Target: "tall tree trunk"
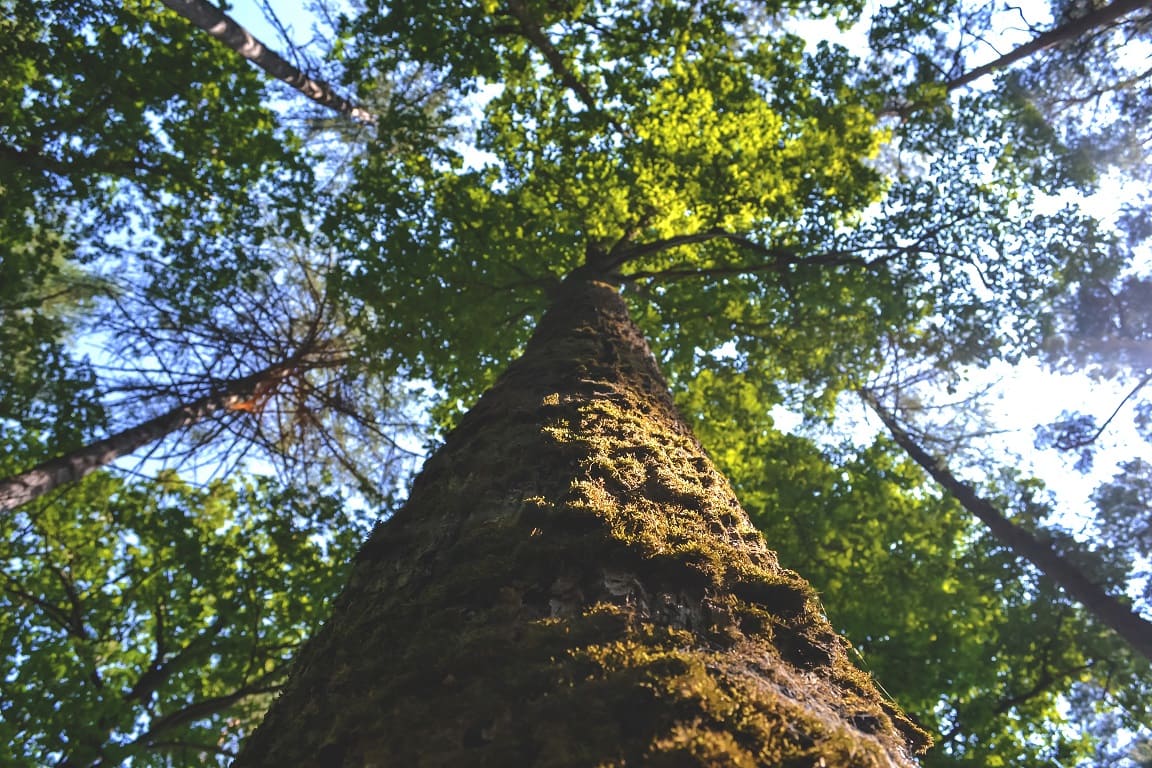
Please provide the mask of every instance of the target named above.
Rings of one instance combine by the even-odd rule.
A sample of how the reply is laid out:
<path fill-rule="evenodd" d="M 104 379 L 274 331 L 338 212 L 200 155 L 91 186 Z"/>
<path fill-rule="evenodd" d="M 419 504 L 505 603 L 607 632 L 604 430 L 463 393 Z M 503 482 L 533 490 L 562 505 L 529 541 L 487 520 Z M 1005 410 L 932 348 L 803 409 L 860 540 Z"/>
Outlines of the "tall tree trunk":
<path fill-rule="evenodd" d="M 1004 69 L 1017 62 L 1048 48 L 1076 39 L 1088 32 L 1113 22 L 1134 11 L 1144 8 L 1152 8 L 1152 0 L 1116 0 L 1116 1 L 1041 34 L 1035 38 L 993 61 L 972 70 L 947 82 L 946 86 L 949 91 L 955 90 L 967 85 L 987 75 Z"/>
<path fill-rule="evenodd" d="M 269 49 L 232 18 L 206 0 L 160 0 L 163 4 L 262 69 L 267 73 L 284 82 L 318 104 L 364 123 L 376 123 L 375 116 L 336 93 L 329 84 L 310 77 L 275 52 Z"/>
<path fill-rule="evenodd" d="M 238 768 L 291 765 L 496 766 L 743 766 L 766 765 L 907 766 L 928 738 L 879 695 L 869 677 L 852 666 L 807 583 L 781 566 L 676 411 L 646 343 L 613 286 L 573 276 L 563 284 L 523 355 L 465 417 L 415 481 L 408 504 L 376 529 L 358 556 L 349 582 L 325 628 L 305 646 L 286 689 L 234 764 Z"/>
<path fill-rule="evenodd" d="M 1050 546 L 1036 538 L 1032 533 L 1009 520 L 996 506 L 980 496 L 972 486 L 956 478 L 943 462 L 928 454 L 907 432 L 871 392 L 861 391 L 861 397 L 880 417 L 897 443 L 932 477 L 961 503 L 963 507 L 987 526 L 1000 542 L 1031 563 L 1106 626 L 1111 628 L 1145 658 L 1152 660 L 1152 624 L 1091 580 L 1078 568 Z"/>
<path fill-rule="evenodd" d="M 203 421 L 220 412 L 234 410 L 251 411 L 253 398 L 273 390 L 277 382 L 291 370 L 290 365 L 280 363 L 247 376 L 230 381 L 217 391 L 186 404 L 178 406 L 156 417 L 60 456 L 41 463 L 23 472 L 0 480 L 0 511 L 9 511 L 29 502 L 63 485 L 77 481 L 112 462 L 183 428 Z"/>

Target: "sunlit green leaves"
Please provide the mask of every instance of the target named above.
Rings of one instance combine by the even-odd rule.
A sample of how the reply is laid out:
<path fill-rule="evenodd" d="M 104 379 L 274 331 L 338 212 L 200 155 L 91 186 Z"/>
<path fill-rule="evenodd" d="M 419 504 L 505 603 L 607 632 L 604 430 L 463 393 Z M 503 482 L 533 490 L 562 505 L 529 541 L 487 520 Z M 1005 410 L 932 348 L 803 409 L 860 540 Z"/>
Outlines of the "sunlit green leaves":
<path fill-rule="evenodd" d="M 678 288 L 662 286 L 633 294 L 652 308 L 637 307 L 657 345 L 687 354 L 756 335 L 745 330 L 785 323 L 791 301 L 764 301 L 789 278 L 769 275 L 774 259 L 728 243 L 697 242 L 674 248 L 666 242 L 722 231 L 747 236 L 799 259 L 826 243 L 884 194 L 885 183 L 872 164 L 885 133 L 876 127 L 870 95 L 853 85 L 854 58 L 829 45 L 805 52 L 801 38 L 766 26 L 753 37 L 743 25 L 752 25 L 740 6 L 714 2 L 695 9 L 671 2 L 645 8 L 625 3 L 557 8 L 502 6 L 486 21 L 480 9 L 394 8 L 366 15 L 356 28 L 383 31 L 387 43 L 359 36 L 359 49 L 445 67 L 465 81 L 483 75 L 491 89 L 476 138 L 477 156 L 470 169 L 443 155 L 439 161 L 370 156 L 328 227 L 349 249 L 364 254 L 349 264 L 348 290 L 365 302 L 362 318 L 377 328 L 405 367 L 426 372 L 454 398 L 472 398 L 524 339 L 555 281 L 583 263 L 590 252 L 619 253 L 623 276 L 700 272 L 682 307 Z M 500 28 L 483 66 L 471 62 L 468 46 L 435 41 L 430 30 Z M 748 326 L 692 324 L 693 315 L 718 309 L 706 281 L 725 269 L 733 276 L 718 307 L 721 318 L 742 318 Z M 859 282 L 849 269 L 843 275 L 815 270 L 798 281 L 833 277 L 832 294 L 851 298 Z M 802 379 L 799 368 L 777 366 L 775 373 Z M 759 273 L 751 292 L 741 273 Z M 811 317 L 830 336 L 825 318 Z M 812 335 L 816 326 L 804 325 L 797 332 Z M 663 333 L 675 334 L 675 343 L 663 343 Z M 865 296 L 848 304 L 870 304 Z M 840 299 L 821 299 L 830 308 Z"/>
<path fill-rule="evenodd" d="M 290 294 L 285 242 L 304 242 L 329 255 L 338 273 L 321 277 L 356 365 L 386 383 L 395 374 L 432 382 L 444 396 L 442 423 L 467 406 L 521 348 L 558 281 L 580 267 L 619 283 L 692 422 L 786 562 L 816 582 L 831 613 L 890 691 L 944 737 L 936 762 L 1047 764 L 1080 758 L 1090 746 L 1066 728 L 1069 706 L 1106 710 L 1119 694 L 1102 679 L 1136 680 L 1106 637 L 972 526 L 885 445 L 825 447 L 775 430 L 768 409 L 783 401 L 811 418 L 830 419 L 840 393 L 859 384 L 892 349 L 944 369 L 1035 353 L 1061 327 L 1051 308 L 1079 291 L 1083 317 L 1114 287 L 1125 256 L 1113 237 L 1074 209 L 1036 203 L 1092 177 L 1035 94 L 1051 67 L 1010 81 L 988 95 L 948 96 L 953 14 L 972 12 L 973 29 L 986 29 L 986 17 L 953 3 L 904 3 L 879 10 L 873 57 L 801 39 L 791 25 L 809 17 L 855 18 L 860 3 L 630 2 L 370 2 L 342 27 L 336 57 L 361 97 L 380 107 L 373 135 L 337 135 L 320 168 L 332 181 L 318 194 L 294 137 L 280 125 L 258 73 L 153 1 L 113 5 L 41 1 L 3 4 L 0 151 L 0 300 L 5 469 L 91 434 L 101 416 L 93 373 L 66 352 L 72 314 L 43 303 L 73 282 L 67 264 L 99 262 L 139 289 L 128 313 L 141 337 L 122 346 L 202 383 L 281 347 L 269 315 L 245 306 L 271 307 L 264 279 Z M 197 488 L 168 476 L 150 483 L 98 478 L 9 522 L 6 643 L 5 735 L 46 757 L 98 755 L 146 765 L 150 728 L 209 751 L 229 746 L 279 676 L 283 659 L 334 587 L 331 565 L 348 550 L 351 534 L 307 534 L 350 523 L 331 499 L 313 502 L 263 481 Z M 318 374 L 300 380 L 345 414 L 377 407 L 363 377 Z M 162 636 L 161 666 L 188 649 L 182 666 L 146 696 L 130 695 L 153 666 Z M 251 684 L 257 687 L 210 718 L 179 719 L 193 702 L 227 697 Z M 1139 476 L 1100 493 L 1120 515 Z M 228 347 L 186 341 L 202 329 L 227 331 Z M 309 405 L 288 428 L 320 416 Z M 90 294 L 68 294 L 68 307 L 82 307 Z M 287 312 L 288 339 L 302 324 Z"/>

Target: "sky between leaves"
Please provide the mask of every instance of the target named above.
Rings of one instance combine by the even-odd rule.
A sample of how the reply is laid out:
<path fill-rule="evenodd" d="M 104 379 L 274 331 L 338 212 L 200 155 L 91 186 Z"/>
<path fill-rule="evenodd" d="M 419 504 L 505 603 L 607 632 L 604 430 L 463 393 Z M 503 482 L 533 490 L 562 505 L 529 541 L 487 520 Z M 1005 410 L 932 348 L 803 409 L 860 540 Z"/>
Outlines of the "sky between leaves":
<path fill-rule="evenodd" d="M 989 370 L 974 369 L 963 387 L 968 390 L 981 390 L 995 383 L 999 395 L 984 396 L 983 403 L 990 410 L 988 427 L 998 432 L 989 439 L 969 442 L 968 450 L 980 454 L 985 464 L 990 460 L 1018 467 L 1027 466 L 1040 477 L 1045 478 L 1061 503 L 1055 518 L 1063 526 L 1083 532 L 1091 492 L 1097 484 L 1109 478 L 1117 461 L 1140 451 L 1141 440 L 1135 432 L 1121 424 L 1110 434 L 1112 447 L 1099 455 L 1093 473 L 1083 474 L 1067 471 L 1073 460 L 1050 453 L 1039 453 L 1033 450 L 1033 427 L 1055 420 L 1061 410 L 1079 408 L 1095 411 L 1107 410 L 1122 399 L 1126 391 L 1123 385 L 1075 374 L 1058 377 L 1050 371 L 1026 361 L 1016 366 L 995 365 Z M 1108 201 L 1117 199 L 1117 187 L 1105 181 L 1105 192 L 1096 194 L 1095 213 L 1111 219 L 1119 212 L 1114 206 L 1108 211 Z M 819 36 L 842 37 L 828 21 L 799 26 L 810 40 Z M 988 44 L 984 59 L 994 53 L 993 44 L 1005 46 L 1027 38 L 1028 30 L 1018 29 Z M 1036 7 L 1022 11 L 1035 23 L 1044 22 L 1044 8 Z M 972 409 L 973 403 L 961 397 L 953 397 L 962 412 Z M 863 35 L 856 35 L 856 46 L 864 45 Z M 787 420 L 787 409 L 774 411 Z M 982 57 L 978 53 L 971 61 L 978 64 Z M 1137 271 L 1144 269 L 1134 262 L 1131 267 Z M 979 476 L 981 470 L 973 469 L 974 476 Z"/>
<path fill-rule="evenodd" d="M 965 126 L 943 123 L 937 130 L 955 138 L 955 157 L 934 160 L 933 178 L 950 180 L 952 193 L 975 196 L 975 207 L 949 221 L 958 232 L 954 243 L 942 239 L 934 221 L 905 215 L 898 238 L 864 226 L 856 240 L 839 231 L 853 216 L 843 211 L 865 210 L 882 186 L 866 164 L 856 164 L 855 155 L 876 153 L 887 137 L 872 129 L 866 110 L 850 103 L 821 109 L 819 94 L 793 92 L 782 82 L 778 91 L 819 114 L 809 122 L 786 123 L 759 101 L 756 81 L 744 81 L 704 58 L 664 62 L 653 52 L 667 78 L 642 84 L 614 81 L 612 71 L 600 71 L 603 87 L 630 100 L 628 129 L 617 138 L 587 140 L 590 116 L 571 92 L 535 90 L 540 60 L 498 94 L 482 137 L 492 155 L 507 159 L 504 169 L 464 168 L 444 175 L 453 158 L 420 145 L 421 116 L 398 116 L 414 122 L 389 138 L 398 152 L 368 141 L 371 166 L 364 175 L 347 177 L 356 190 L 339 201 L 355 215 L 348 230 L 327 235 L 354 252 L 361 244 L 385 241 L 399 253 L 408 248 L 419 258 L 411 271 L 381 274 L 367 251 L 356 277 L 367 286 L 391 276 L 401 292 L 366 293 L 358 298 L 379 311 L 409 300 L 444 314 L 406 327 L 396 346 L 411 374 L 432 375 L 451 399 L 438 414 L 450 420 L 455 403 L 465 404 L 501 367 L 523 338 L 542 302 L 541 286 L 582 259 L 585 240 L 612 242 L 640 210 L 648 243 L 682 235 L 684 222 L 753 230 L 761 245 L 772 246 L 781 238 L 803 251 L 885 247 L 901 252 L 911 242 L 927 248 L 961 247 L 963 239 L 1000 234 L 1000 248 L 1028 247 L 1076 223 L 1056 218 L 1038 225 L 1035 233 L 997 233 L 977 221 L 984 205 L 1012 216 L 1012 204 L 997 200 L 995 183 L 1014 184 L 1029 171 L 1029 151 L 1046 161 L 1040 149 L 1023 144 L 1012 163 L 984 168 L 994 181 L 987 183 L 965 166 L 970 157 L 987 162 L 977 151 L 964 156 Z M 673 249 L 640 259 L 631 268 L 652 278 L 635 278 L 626 289 L 686 405 L 696 414 L 714 413 L 715 419 L 698 419 L 697 427 L 772 540 L 791 552 L 798 570 L 822 584 L 829 608 L 875 665 L 875 671 L 912 709 L 938 718 L 941 734 L 959 728 L 961 738 L 936 757 L 943 766 L 949 757 L 1024 755 L 1015 764 L 1090 753 L 1093 747 L 1064 723 L 1062 713 L 1080 696 L 1109 714 L 1123 693 L 1092 701 L 1088 686 L 1056 688 L 1022 701 L 1007 713 L 1016 721 L 1006 726 L 997 704 L 1039 685 L 1047 669 L 1058 668 L 1064 677 L 1083 664 L 1083 648 L 1092 647 L 1092 628 L 1067 618 L 1075 613 L 970 526 L 956 508 L 921 486 L 916 474 L 878 449 L 825 438 L 826 454 L 799 436 L 782 435 L 764 415 L 763 404 L 783 402 L 799 411 L 809 405 L 807 429 L 815 429 L 827 417 L 838 388 L 876 361 L 856 359 L 850 351 L 867 347 L 866 320 L 881 311 L 931 319 L 931 306 L 900 303 L 884 280 L 872 282 L 845 269 L 831 294 L 819 269 L 802 273 L 803 281 L 768 290 L 762 281 L 722 271 L 740 263 L 740 249 L 720 242 L 691 257 Z M 969 302 L 973 311 L 948 328 L 948 335 L 974 339 L 970 357 L 979 361 L 989 345 L 1014 339 L 978 308 L 980 296 L 972 274 L 937 274 L 950 303 Z M 994 275 L 1016 290 L 1023 337 L 1044 325 L 1045 317 L 1029 317 L 1028 307 L 1048 296 L 1044 280 L 1016 279 L 1010 269 Z M 1056 667 L 1032 666 L 1037 651 L 1011 647 L 1022 626 L 1041 628 L 1063 645 Z M 900 578 L 879 566 L 886 552 L 894 563 L 925 562 L 933 589 L 915 598 L 891 586 Z M 943 679 L 913 680 L 902 674 L 898 656 L 914 652 L 922 661 L 946 670 L 955 663 L 969 689 L 952 691 Z M 885 598 L 882 605 L 909 604 L 905 612 L 885 616 L 851 605 L 854 577 Z M 455 261 L 423 246 L 443 234 L 448 242 L 482 244 L 483 257 Z M 763 477 L 780 477 L 785 470 L 772 457 L 789 456 L 805 473 L 788 475 L 791 486 L 784 503 L 763 487 Z M 758 65 L 795 73 L 800 54 L 786 46 L 756 52 Z M 847 61 L 832 49 L 825 51 L 826 72 L 809 61 L 807 73 L 824 89 L 841 88 L 835 68 Z M 897 211 L 934 210 L 913 184 L 890 191 Z M 476 320 L 494 307 L 509 315 L 509 334 L 487 339 Z M 818 147 L 827 161 L 826 175 L 814 179 L 795 176 L 788 165 L 804 162 Z M 560 258 L 539 264 L 520 257 L 524 244 L 543 239 L 553 246 Z M 497 57 L 467 59 L 477 52 L 463 49 L 441 51 L 452 66 L 496 67 Z M 402 185 L 426 185 L 441 211 L 414 206 Z M 741 197 L 750 169 L 780 185 L 756 196 Z M 219 253 L 256 258 L 259 237 L 248 243 L 210 243 Z M 680 280 L 675 271 L 685 263 L 719 278 L 706 287 Z M 179 257 L 194 254 L 196 246 L 169 224 L 158 234 L 169 237 Z M 826 219 L 825 233 L 791 233 L 800 215 Z M 900 162 L 924 162 L 909 145 L 932 142 L 922 134 L 906 139 Z M 837 334 L 848 353 L 813 339 L 813 327 Z M 979 666 L 988 662 L 987 645 L 1004 644 L 991 678 Z M 260 169 L 219 166 L 212 173 L 259 177 Z M 550 173 L 567 178 L 558 214 Z M 983 447 L 967 450 L 982 459 L 979 471 L 998 464 Z M 691 171 L 714 161 L 717 144 L 723 148 L 713 176 Z M 1001 267 L 995 259 L 976 253 L 971 261 L 991 271 Z M 923 519 L 918 533 L 897 527 L 901 517 Z M 734 376 L 742 383 L 736 390 L 715 386 L 716 377 Z M 795 517 L 781 520 L 764 512 L 780 506 L 795 510 Z M 814 529 L 797 525 L 804 512 L 825 521 Z M 212 127 L 197 116 L 180 135 Z M 622 166 L 605 164 L 621 146 L 627 150 Z M 224 272 L 207 291 L 223 288 L 236 275 Z M 1069 270 L 1070 257 L 1052 259 L 1051 271 Z M 227 71 L 227 58 L 216 53 L 203 59 Z M 747 157 L 732 157 L 731 148 L 747 138 Z M 630 184 L 614 184 L 610 176 L 624 167 Z M 243 88 L 257 87 L 251 75 L 229 81 Z M 506 286 L 497 305 L 491 302 L 491 284 Z M 734 431 L 715 428 L 722 423 L 747 429 L 733 444 Z M 870 517 L 858 514 L 866 499 L 878 513 Z M 951 570 L 944 561 L 970 564 L 973 571 Z M 624 41 L 618 53 L 627 59 L 636 41 Z M 520 47 L 507 54 L 513 62 L 531 54 Z M 254 17 L 237 8 L 237 17 L 259 29 Z M 227 231 L 226 207 L 217 223 L 214 233 Z M 342 403 L 338 381 L 327 404 Z M 130 222 L 135 215 L 130 202 L 119 214 Z M 814 392 L 800 371 L 823 383 Z M 938 648 L 943 657 L 932 661 L 926 647 Z M 850 575 L 858 560 L 874 565 Z M 829 302 L 843 302 L 844 313 L 830 311 Z M 339 172 L 331 154 L 324 172 Z M 277 39 L 272 29 L 260 33 L 267 43 Z M 259 124 L 269 126 L 268 118 L 252 113 Z M 703 303 L 723 309 L 701 313 Z M 296 236 L 308 229 L 289 223 Z M 278 90 L 281 107 L 292 102 Z M 744 371 L 732 367 L 733 359 L 745 363 Z M 490 285 L 474 285 L 480 273 Z M 641 140 L 629 146 L 629 131 Z M 893 559 L 907 549 L 909 560 Z M 163 145 L 148 150 L 161 157 Z M 717 314 L 729 327 L 716 327 Z M 472 301 L 483 309 L 468 313 Z M 208 103 L 215 103 L 208 81 Z M 434 268 L 440 282 L 427 277 Z M 374 53 L 387 61 L 391 52 Z"/>

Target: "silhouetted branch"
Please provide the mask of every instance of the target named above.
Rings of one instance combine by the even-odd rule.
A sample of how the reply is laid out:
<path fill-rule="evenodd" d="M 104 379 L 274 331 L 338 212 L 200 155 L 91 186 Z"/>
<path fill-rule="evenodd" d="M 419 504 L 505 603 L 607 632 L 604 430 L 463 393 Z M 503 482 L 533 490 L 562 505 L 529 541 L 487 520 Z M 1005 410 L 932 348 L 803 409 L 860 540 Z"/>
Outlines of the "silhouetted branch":
<path fill-rule="evenodd" d="M 1109 416 L 1091 435 L 1080 437 L 1066 435 L 1056 440 L 1055 445 L 1062 450 L 1073 450 L 1087 446 L 1095 442 L 1106 430 L 1125 405 L 1147 385 L 1152 379 L 1152 370 L 1140 379 L 1136 385 L 1120 402 Z"/>
<path fill-rule="evenodd" d="M 508 11 L 518 23 L 520 32 L 543 55 L 553 72 L 566 87 L 570 89 L 591 112 L 600 114 L 601 110 L 595 98 L 584 83 L 569 69 L 563 57 L 540 28 L 527 7 L 521 0 L 508 0 L 507 5 Z"/>
<path fill-rule="evenodd" d="M 1139 9 L 1152 7 L 1152 0 L 1117 0 L 1109 5 L 1099 8 L 1039 35 L 1032 40 L 988 63 L 950 80 L 946 84 L 947 90 L 952 91 L 965 86 L 987 75 L 1004 69 L 1019 61 L 1046 49 L 1077 38 L 1092 30 L 1113 22 Z"/>

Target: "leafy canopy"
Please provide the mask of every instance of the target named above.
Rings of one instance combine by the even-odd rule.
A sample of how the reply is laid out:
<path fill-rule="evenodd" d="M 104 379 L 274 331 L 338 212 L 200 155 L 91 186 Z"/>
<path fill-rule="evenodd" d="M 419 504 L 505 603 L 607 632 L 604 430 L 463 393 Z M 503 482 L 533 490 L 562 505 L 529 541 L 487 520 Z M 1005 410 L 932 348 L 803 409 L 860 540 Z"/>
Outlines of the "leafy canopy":
<path fill-rule="evenodd" d="M 445 398 L 438 417 L 450 424 L 520 348 L 560 278 L 581 269 L 620 284 L 696 427 L 782 555 L 823 588 L 828 609 L 892 692 L 945 740 L 937 764 L 1000 759 L 1023 765 L 1086 758 L 1095 742 L 1068 732 L 1064 704 L 1108 710 L 1122 685 L 1145 685 L 1107 638 L 930 490 L 887 444 L 835 449 L 777 431 L 768 410 L 784 400 L 810 416 L 830 418 L 840 393 L 861 383 L 892 348 L 946 368 L 1033 353 L 1053 330 L 1052 302 L 1083 285 L 1114 280 L 1127 254 L 1076 208 L 1037 213 L 1039 198 L 1085 181 L 1041 110 L 1024 110 L 1018 90 L 953 96 L 935 74 L 905 85 L 886 64 L 831 43 L 809 44 L 795 29 L 802 20 L 858 21 L 862 4 L 705 2 L 370 2 L 343 23 L 334 56 L 380 120 L 374 134 L 322 136 L 351 153 L 307 157 L 271 108 L 259 78 L 231 54 L 150 1 L 117 6 L 45 1 L 4 4 L 0 103 L 14 118 L 0 128 L 3 325 L 0 344 L 25 356 L 0 394 L 35 417 L 2 442 L 10 465 L 96 431 L 98 409 L 68 426 L 51 423 L 95 389 L 94 374 L 71 358 L 50 386 L 45 373 L 70 354 L 68 321 L 36 326 L 33 314 L 73 264 L 118 268 L 139 291 L 141 350 L 157 338 L 166 358 L 188 364 L 180 334 L 223 323 L 232 344 L 216 362 L 252 362 L 241 323 L 222 310 L 262 300 L 261 280 L 280 277 L 277 236 L 335 256 L 332 273 L 319 277 L 340 321 L 337 336 L 371 373 L 431 380 Z M 19 620 L 6 625 L 5 725 L 44 759 L 64 754 L 144 764 L 228 749 L 280 678 L 282 662 L 335 586 L 356 527 L 335 500 L 255 478 L 198 489 L 168 474 L 149 482 L 99 476 L 11 521 L 6 605 Z M 914 37 L 949 17 L 954 5 L 919 4 L 881 17 Z M 341 404 L 362 395 L 335 374 L 315 385 Z M 43 697 L 42 679 L 59 679 L 67 709 Z M 897 95 L 921 108 L 895 119 L 889 110 Z M 153 669 L 169 670 L 163 684 L 148 691 Z"/>
<path fill-rule="evenodd" d="M 0 637 L 4 659 L 19 662 L 0 680 L 0 756 L 5 764 L 168 765 L 228 754 L 266 706 L 285 677 L 293 652 L 325 616 L 365 525 L 346 511 L 342 499 L 255 478 L 195 487 L 167 472 L 151 480 L 126 481 L 107 474 L 95 474 L 64 494 L 43 500 L 0 523 L 7 549 L 0 573 L 0 608 L 5 616 Z"/>

